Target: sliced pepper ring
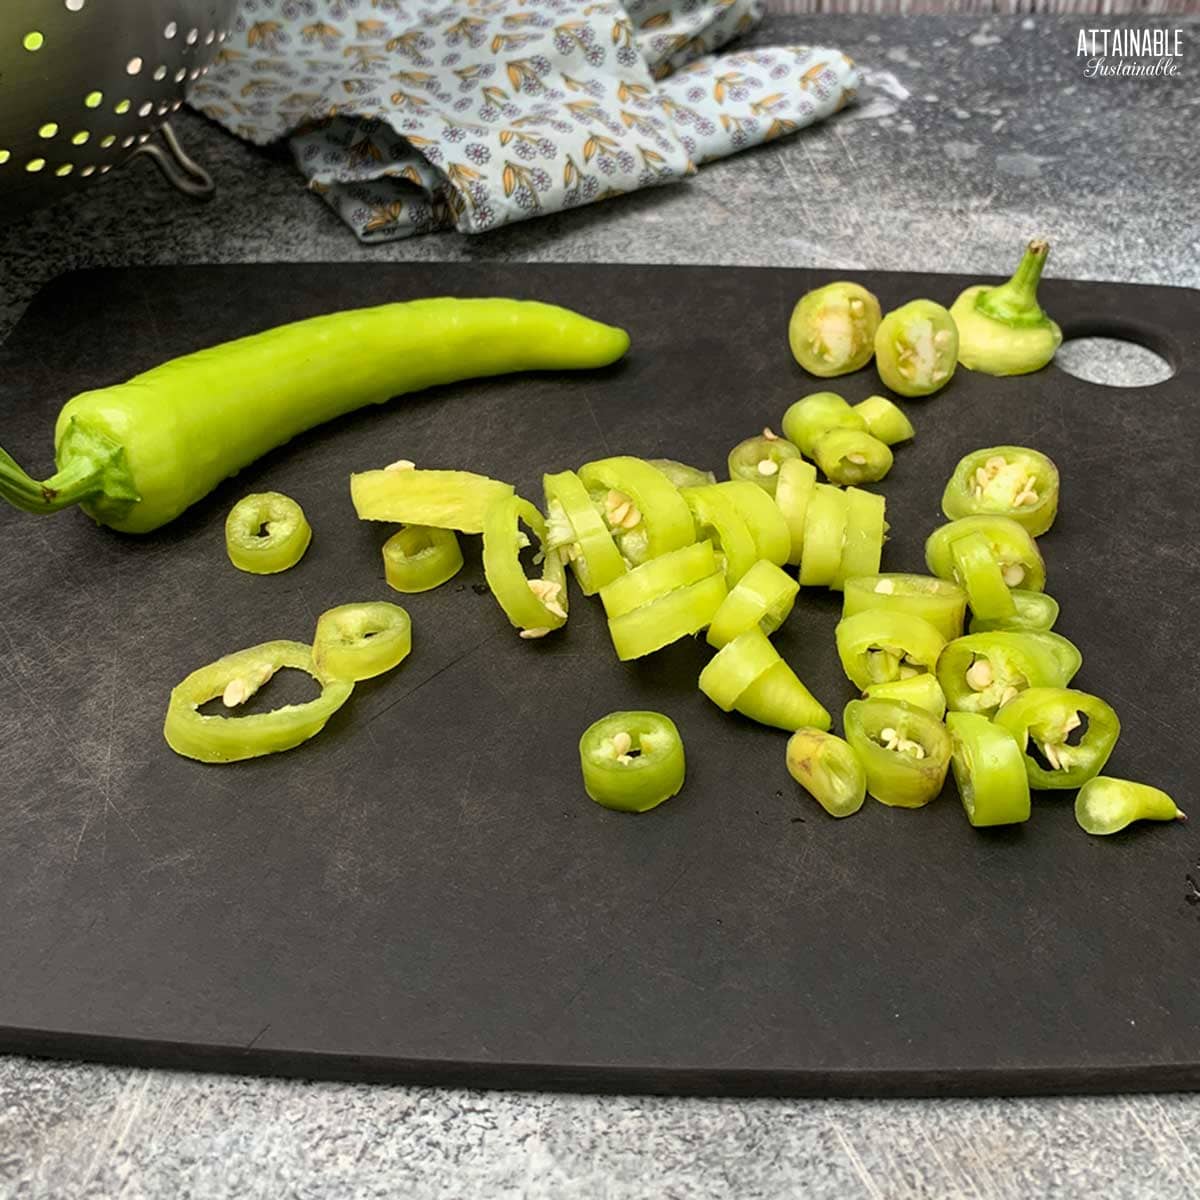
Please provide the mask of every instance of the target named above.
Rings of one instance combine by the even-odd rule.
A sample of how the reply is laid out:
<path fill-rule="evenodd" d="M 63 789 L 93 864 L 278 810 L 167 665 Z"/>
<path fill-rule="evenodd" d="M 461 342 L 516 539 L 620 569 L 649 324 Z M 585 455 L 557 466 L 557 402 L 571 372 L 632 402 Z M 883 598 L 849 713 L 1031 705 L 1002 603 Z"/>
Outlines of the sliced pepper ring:
<path fill-rule="evenodd" d="M 773 497 L 776 493 L 780 470 L 786 461 L 801 459 L 801 452 L 797 447 L 785 439 L 764 434 L 744 439 L 729 452 L 727 463 L 730 480 L 738 480 L 753 483 Z"/>
<path fill-rule="evenodd" d="M 837 650 L 846 676 L 859 688 L 934 671 L 945 643 L 939 631 L 927 621 L 910 614 L 880 610 L 869 610 L 841 620 L 835 630 Z"/>
<path fill-rule="evenodd" d="M 954 576 L 965 590 L 972 612 L 987 619 L 1005 619 L 1015 614 L 1015 605 L 999 564 L 996 560 L 986 539 L 980 533 L 968 533 L 952 541 L 950 547 Z"/>
<path fill-rule="evenodd" d="M 318 674 L 309 645 L 292 641 L 273 641 L 234 652 L 192 672 L 171 691 L 163 732 L 169 747 L 182 756 L 208 763 L 228 763 L 291 749 L 320 732 L 331 715 L 345 703 L 355 686 L 348 680 L 325 680 Z M 263 686 L 279 669 L 294 668 L 311 675 L 321 686 L 321 695 L 305 704 L 284 706 L 267 713 L 235 717 L 200 714 L 200 706 L 218 697 L 241 704 Z"/>
<path fill-rule="evenodd" d="M 773 497 L 759 487 L 741 480 L 731 480 L 715 485 L 715 490 L 728 496 L 743 519 L 755 542 L 757 559 L 764 559 L 780 566 L 787 562 L 791 549 L 791 534 L 786 521 Z"/>
<path fill-rule="evenodd" d="M 451 529 L 467 533 L 482 533 L 487 512 L 497 501 L 515 494 L 512 485 L 467 471 L 417 468 L 402 462 L 387 468 L 351 474 L 351 498 L 360 519 Z"/>
<path fill-rule="evenodd" d="M 930 712 L 939 720 L 943 720 L 947 710 L 947 700 L 942 688 L 934 674 L 922 673 L 914 676 L 867 685 L 863 692 L 863 699 L 885 699 L 903 701 Z"/>
<path fill-rule="evenodd" d="M 884 478 L 893 466 L 893 454 L 886 444 L 868 432 L 845 429 L 832 429 L 821 435 L 814 446 L 813 454 L 819 468 L 831 482 L 846 485 L 876 482 Z"/>
<path fill-rule="evenodd" d="M 539 553 L 545 540 L 546 526 L 541 513 L 528 501 L 514 495 L 498 499 L 488 511 L 484 521 L 482 559 L 487 583 L 512 625 L 520 630 L 523 636 L 539 637 L 562 626 L 567 618 L 567 595 L 564 570 L 557 551 L 544 552 L 542 579 L 532 581 L 527 578 L 520 559 L 520 551 L 529 542 L 519 527 L 522 521 L 532 530 L 539 543 Z"/>
<path fill-rule="evenodd" d="M 718 570 L 706 577 L 686 586 L 677 587 L 649 603 L 644 604 L 608 621 L 609 633 L 619 659 L 625 661 L 643 657 L 687 636 L 698 633 L 709 624 L 727 594 L 724 577 Z"/>
<path fill-rule="evenodd" d="M 557 550 L 570 566 L 584 594 L 593 595 L 626 571 L 626 565 L 607 525 L 595 507 L 586 487 L 573 470 L 542 476 L 547 506 L 547 528 L 546 551 Z"/>
<path fill-rule="evenodd" d="M 969 534 L 979 534 L 987 543 L 1008 587 L 1040 592 L 1045 590 L 1045 565 L 1035 541 L 1023 527 L 1010 518 L 999 516 L 973 516 L 954 520 L 934 530 L 926 541 L 925 552 L 926 562 L 931 573 L 943 579 L 955 579 L 952 543 Z"/>
<path fill-rule="evenodd" d="M 677 489 L 663 472 L 642 459 L 630 456 L 616 456 L 583 464 L 577 473 L 601 512 L 624 557 L 636 565 L 692 543 L 696 538 L 690 510 Z"/>
<path fill-rule="evenodd" d="M 847 579 L 874 575 L 878 572 L 887 528 L 885 516 L 886 504 L 884 496 L 854 487 L 845 489 L 846 509 L 846 523 L 841 560 L 835 572 L 831 587 L 835 590 L 842 590 Z"/>
<path fill-rule="evenodd" d="M 890 400 L 880 395 L 873 395 L 852 406 L 852 410 L 865 420 L 868 432 L 889 446 L 915 437 L 915 430 L 910 420 L 900 408 Z"/>
<path fill-rule="evenodd" d="M 1101 772 L 1119 737 L 1120 723 L 1115 710 L 1099 697 L 1071 688 L 1035 687 L 1025 690 L 1000 708 L 993 719 L 1013 735 L 1022 751 L 1031 788 L 1053 790 L 1079 787 Z M 1085 717 L 1088 725 L 1077 745 L 1070 744 L 1069 739 L 1082 722 Z M 1042 760 L 1030 753 L 1031 741 Z"/>
<path fill-rule="evenodd" d="M 866 793 L 866 775 L 858 755 L 848 743 L 835 735 L 816 729 L 802 728 L 794 733 L 787 743 L 786 760 L 789 773 L 832 817 L 844 817 L 857 812 L 864 802 Z"/>
<path fill-rule="evenodd" d="M 707 541 L 697 542 L 644 563 L 618 576 L 599 591 L 600 598 L 608 618 L 619 617 L 660 598 L 673 590 L 698 582 L 720 570 L 712 543 Z"/>
<path fill-rule="evenodd" d="M 810 463 L 802 459 L 790 459 L 781 465 L 775 496 L 776 502 L 787 523 L 791 537 L 791 550 L 787 562 L 792 565 L 799 565 L 802 560 L 806 515 L 816 484 L 817 475 L 816 468 Z"/>
<path fill-rule="evenodd" d="M 1061 687 L 1069 681 L 1065 663 L 1052 648 L 1041 643 L 1028 633 L 1012 631 L 996 631 L 988 633 L 966 635 L 947 643 L 937 663 L 936 672 L 950 710 L 971 712 L 990 717 L 1004 704 L 1029 687 Z"/>
<path fill-rule="evenodd" d="M 579 745 L 581 769 L 586 792 L 592 800 L 611 809 L 630 812 L 646 812 L 677 794 L 684 784 L 686 764 L 683 742 L 675 723 L 663 714 L 645 711 L 624 711 L 612 713 L 591 724 L 581 737 Z"/>
<path fill-rule="evenodd" d="M 1029 819 L 1031 808 L 1029 786 L 1021 750 L 1010 732 L 977 713 L 951 711 L 946 721 L 952 744 L 951 766 L 964 808 L 971 826 L 982 827 L 1020 823 Z"/>
<path fill-rule="evenodd" d="M 935 627 L 947 641 L 961 636 L 966 605 L 966 594 L 959 585 L 951 581 L 923 575 L 900 573 L 887 573 L 860 577 L 846 576 L 843 598 L 843 618 L 874 609 L 905 613 L 921 617 Z"/>
<path fill-rule="evenodd" d="M 385 541 L 382 548 L 386 583 L 396 591 L 407 594 L 421 593 L 437 587 L 451 579 L 463 566 L 462 552 L 456 534 L 453 530 L 411 525 L 404 527 Z"/>
<path fill-rule="evenodd" d="M 930 803 L 941 791 L 950 762 L 951 742 L 945 726 L 929 712 L 901 701 L 871 699 L 851 701 L 844 710 L 843 721 L 846 739 L 858 754 L 865 769 L 868 792 L 879 801 L 890 806 L 915 808 Z"/>
<path fill-rule="evenodd" d="M 837 428 L 866 431 L 867 423 L 862 414 L 858 413 L 838 394 L 831 392 L 817 392 L 806 396 L 790 405 L 782 419 L 782 427 L 786 438 L 800 449 L 803 454 L 811 458 L 818 439 L 829 430 Z"/>
<path fill-rule="evenodd" d="M 708 643 L 718 649 L 750 628 L 758 627 L 769 635 L 777 630 L 792 610 L 800 585 L 779 567 L 761 559 L 733 587 L 712 620 L 707 636 Z"/>
<path fill-rule="evenodd" d="M 649 464 L 664 474 L 672 484 L 678 488 L 707 486 L 718 482 L 714 473 L 676 460 L 659 458 L 647 460 Z"/>
<path fill-rule="evenodd" d="M 970 634 L 994 631 L 1050 631 L 1058 620 L 1060 608 L 1056 600 L 1047 593 L 1012 588 L 1011 594 L 1015 607 L 1015 613 L 1009 617 L 988 620 L 973 614 L 969 627 Z"/>
<path fill-rule="evenodd" d="M 694 517 L 697 539 L 710 539 L 721 561 L 727 585 L 733 587 L 758 559 L 755 540 L 737 507 L 728 495 L 717 490 L 714 484 L 703 487 L 682 489 L 681 493 Z"/>
<path fill-rule="evenodd" d="M 848 505 L 845 492 L 829 484 L 816 484 L 806 512 L 802 556 L 799 574 L 801 586 L 832 586 L 841 564 L 848 514 Z"/>
<path fill-rule="evenodd" d="M 406 610 L 397 605 L 385 602 L 366 602 L 342 605 L 326 611 L 318 618 L 312 650 L 313 663 L 321 679 L 360 681 L 382 674 L 399 665 L 410 653 L 412 644 L 411 621 Z"/>
<path fill-rule="evenodd" d="M 282 493 L 268 492 L 248 495 L 234 505 L 227 517 L 225 525 L 225 540 L 228 556 L 232 564 L 240 570 L 256 574 L 271 574 L 287 570 L 301 560 L 311 541 L 312 531 L 300 504 Z"/>
<path fill-rule="evenodd" d="M 1014 519 L 1036 538 L 1050 528 L 1057 514 L 1060 486 L 1058 468 L 1048 456 L 1030 448 L 1006 445 L 986 448 L 972 452 L 961 459 L 946 486 L 942 499 L 942 511 L 951 520 L 974 515 L 998 515 Z"/>

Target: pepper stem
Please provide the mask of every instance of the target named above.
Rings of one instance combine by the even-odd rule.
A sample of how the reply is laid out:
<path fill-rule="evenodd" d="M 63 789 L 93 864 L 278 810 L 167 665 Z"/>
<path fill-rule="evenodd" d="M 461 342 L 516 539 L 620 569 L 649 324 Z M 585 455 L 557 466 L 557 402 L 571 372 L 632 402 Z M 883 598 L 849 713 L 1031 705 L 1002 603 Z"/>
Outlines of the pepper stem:
<path fill-rule="evenodd" d="M 34 479 L 5 451 L 0 447 L 0 498 L 27 512 L 48 513 L 66 508 L 103 490 L 105 469 L 102 463 L 86 457 L 72 459 L 68 464 L 44 481 Z"/>
<path fill-rule="evenodd" d="M 1042 238 L 1029 242 L 1016 271 L 1006 283 L 980 292 L 976 305 L 988 317 L 1013 325 L 1032 325 L 1044 323 L 1047 319 L 1037 300 L 1037 290 L 1049 252 L 1049 243 Z"/>

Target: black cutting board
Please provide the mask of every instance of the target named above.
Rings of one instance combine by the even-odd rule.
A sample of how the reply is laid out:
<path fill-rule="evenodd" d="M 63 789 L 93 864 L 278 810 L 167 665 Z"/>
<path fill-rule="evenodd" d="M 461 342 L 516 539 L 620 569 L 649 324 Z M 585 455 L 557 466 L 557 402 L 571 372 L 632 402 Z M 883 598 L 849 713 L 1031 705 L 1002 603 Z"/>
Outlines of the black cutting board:
<path fill-rule="evenodd" d="M 539 297 L 577 307 L 632 331 L 632 354 L 612 370 L 465 383 L 352 416 L 268 456 L 161 533 L 134 539 L 95 528 L 77 511 L 46 518 L 0 511 L 0 1049 L 128 1062 L 360 1079 L 682 1092 L 922 1094 L 1191 1087 L 1200 1083 L 1198 827 L 1169 824 L 1092 840 L 1075 827 L 1070 794 L 1040 794 L 1028 826 L 982 833 L 968 827 L 952 787 L 924 811 L 891 810 L 871 801 L 851 820 L 830 820 L 786 775 L 783 735 L 718 712 L 695 688 L 707 647 L 691 641 L 629 666 L 614 660 L 598 605 L 576 596 L 567 632 L 532 644 L 518 639 L 483 586 L 477 539 L 466 539 L 467 568 L 447 587 L 409 599 L 416 649 L 395 675 L 364 684 L 318 739 L 291 753 L 235 766 L 205 767 L 172 755 L 159 733 L 169 688 L 193 668 L 233 649 L 274 638 L 308 639 L 319 612 L 339 602 L 388 597 L 378 553 L 388 528 L 355 520 L 346 477 L 397 458 L 493 473 L 538 498 L 540 474 L 620 451 L 721 466 L 727 449 L 816 385 L 791 361 L 783 334 L 794 299 L 831 273 L 758 269 L 430 264 L 195 267 L 89 271 L 59 279 L 38 298 L 0 354 L 0 441 L 22 461 L 47 469 L 53 415 L 66 398 L 198 347 L 327 310 L 440 293 Z M 1043 297 L 1070 335 L 1119 332 L 1157 348 L 1178 371 L 1158 387 L 1113 390 L 1049 369 L 1027 379 L 995 380 L 962 372 L 940 396 L 906 405 L 919 432 L 885 482 L 891 531 L 884 566 L 919 571 L 943 483 L 962 452 L 993 443 L 1028 443 L 1054 456 L 1063 471 L 1062 514 L 1042 543 L 1065 632 L 1086 655 L 1077 685 L 1109 698 L 1125 725 L 1110 771 L 1164 785 L 1189 809 L 1199 778 L 1196 636 L 1200 292 L 1053 280 Z M 676 719 L 688 747 L 688 785 L 678 798 L 644 817 L 609 813 L 582 794 L 576 752 L 580 731 L 607 710 L 657 708 Z M 298 568 L 268 579 L 239 574 L 224 559 L 222 519 L 239 495 L 269 488 L 299 499 L 316 532 Z M 852 696 L 832 649 L 840 596 L 809 589 L 777 640 L 781 651 L 833 712 Z M 852 272 L 889 307 L 918 294 L 948 302 L 970 279 Z M 835 385 L 854 401 L 879 388 L 870 368 Z"/>

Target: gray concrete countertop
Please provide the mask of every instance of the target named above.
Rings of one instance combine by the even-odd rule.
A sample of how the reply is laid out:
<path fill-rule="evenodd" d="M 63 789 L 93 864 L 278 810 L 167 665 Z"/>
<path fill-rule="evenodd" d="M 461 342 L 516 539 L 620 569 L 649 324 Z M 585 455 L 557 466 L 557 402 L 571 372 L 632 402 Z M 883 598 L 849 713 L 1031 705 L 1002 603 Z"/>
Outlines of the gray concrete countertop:
<path fill-rule="evenodd" d="M 1007 273 L 1026 237 L 1042 232 L 1055 242 L 1050 274 L 1200 286 L 1200 189 L 1196 188 L 1197 18 L 1171 18 L 1184 32 L 1183 74 L 1172 80 L 1086 79 L 1074 52 L 1078 29 L 1098 18 L 772 17 L 753 40 L 819 42 L 840 47 L 872 70 L 872 87 L 859 107 L 786 141 L 705 168 L 690 183 L 512 227 L 475 239 L 448 234 L 363 248 L 318 199 L 304 191 L 286 156 L 253 151 L 194 115 L 177 122 L 186 144 L 219 177 L 220 195 L 211 205 L 193 204 L 168 191 L 145 161 L 0 232 L 0 336 L 5 336 L 42 283 L 65 270 L 92 265 L 281 260 L 638 261 Z M 835 1197 L 839 1198 L 1093 1196 L 1168 1199 L 1200 1196 L 1200 1096 L 958 1101 L 750 1101 L 571 1096 L 305 1083 L 41 1062 L 0 1057 L 0 1197 L 501 1197 Z"/>

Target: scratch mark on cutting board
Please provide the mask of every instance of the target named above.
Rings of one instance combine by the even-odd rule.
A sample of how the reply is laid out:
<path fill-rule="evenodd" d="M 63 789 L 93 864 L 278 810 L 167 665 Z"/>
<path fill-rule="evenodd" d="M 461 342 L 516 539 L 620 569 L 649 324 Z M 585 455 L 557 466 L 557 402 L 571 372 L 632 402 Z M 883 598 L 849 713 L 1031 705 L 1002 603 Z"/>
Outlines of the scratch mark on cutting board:
<path fill-rule="evenodd" d="M 251 1049 L 265 1034 L 270 1028 L 272 1023 L 268 1021 L 262 1028 L 243 1048 L 245 1051 Z"/>
<path fill-rule="evenodd" d="M 585 395 L 585 400 L 589 412 L 599 434 L 601 442 L 605 449 L 606 455 L 611 456 L 612 452 L 604 429 L 597 416 L 590 396 Z"/>
<path fill-rule="evenodd" d="M 863 1162 L 836 1121 L 833 1121 L 830 1126 L 852 1166 L 856 1174 L 873 1200 L 884 1200 L 884 1196 Z"/>

